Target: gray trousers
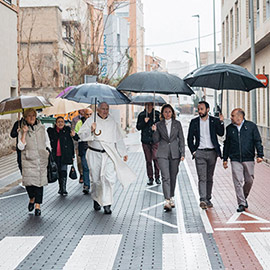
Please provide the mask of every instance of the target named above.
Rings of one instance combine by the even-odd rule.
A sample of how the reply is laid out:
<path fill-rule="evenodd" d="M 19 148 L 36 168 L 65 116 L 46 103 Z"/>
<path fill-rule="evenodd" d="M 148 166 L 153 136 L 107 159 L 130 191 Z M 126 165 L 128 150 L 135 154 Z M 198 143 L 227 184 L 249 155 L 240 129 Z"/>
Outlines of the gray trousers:
<path fill-rule="evenodd" d="M 204 202 L 210 201 L 212 197 L 213 177 L 217 158 L 217 154 L 215 150 L 207 151 L 205 151 L 197 149 L 196 153 L 195 154 L 195 160 L 198 178 L 199 180 L 199 189 L 200 201 L 206 201 Z"/>
<path fill-rule="evenodd" d="M 250 192 L 253 183 L 254 177 L 254 171 L 255 161 L 241 162 L 232 161 L 231 164 L 232 172 L 232 176 L 236 194 L 238 205 L 245 205 L 246 203 L 246 199 L 248 196 Z"/>
<path fill-rule="evenodd" d="M 180 158 L 178 159 L 173 159 L 170 157 L 166 158 L 158 158 L 158 162 L 162 178 L 162 184 L 163 192 L 165 199 L 169 199 L 173 197 L 174 197 L 175 188 L 176 184 L 176 179 L 179 169 Z"/>

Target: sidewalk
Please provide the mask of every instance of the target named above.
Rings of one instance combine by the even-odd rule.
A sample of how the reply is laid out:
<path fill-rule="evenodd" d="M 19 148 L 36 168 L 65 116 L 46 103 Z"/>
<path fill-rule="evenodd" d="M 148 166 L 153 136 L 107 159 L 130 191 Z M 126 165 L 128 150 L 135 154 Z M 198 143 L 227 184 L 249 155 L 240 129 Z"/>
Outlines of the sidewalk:
<path fill-rule="evenodd" d="M 139 140 L 139 133 L 130 134 L 126 139 L 129 151 L 129 165 L 137 175 L 137 181 L 124 191 L 118 182 L 115 187 L 113 210 L 112 216 L 103 215 L 103 211 L 94 212 L 91 197 L 82 193 L 82 185 L 69 179 L 68 184 L 69 194 L 65 199 L 57 194 L 57 183 L 51 184 L 45 188 L 44 202 L 42 206 L 42 217 L 36 217 L 28 213 L 27 207 L 28 201 L 25 189 L 18 185 L 0 196 L 0 269 L 43 269 L 94 269 L 145 270 L 152 269 L 156 270 L 183 269 L 193 270 L 222 269 L 270 269 L 270 207 L 267 201 L 270 188 L 270 167 L 265 164 L 256 165 L 254 185 L 250 194 L 248 211 L 243 213 L 236 213 L 237 204 L 230 169 L 223 170 L 221 160 L 218 161 L 214 179 L 213 202 L 214 208 L 203 211 L 198 207 L 197 176 L 194 164 L 189 153 L 186 148 L 186 161 L 180 164 L 180 169 L 176 191 L 176 208 L 170 213 L 163 213 L 163 200 L 162 187 L 155 185 L 150 187 L 146 185 L 147 180 L 144 157 Z M 181 120 L 186 133 L 189 117 L 183 117 Z"/>

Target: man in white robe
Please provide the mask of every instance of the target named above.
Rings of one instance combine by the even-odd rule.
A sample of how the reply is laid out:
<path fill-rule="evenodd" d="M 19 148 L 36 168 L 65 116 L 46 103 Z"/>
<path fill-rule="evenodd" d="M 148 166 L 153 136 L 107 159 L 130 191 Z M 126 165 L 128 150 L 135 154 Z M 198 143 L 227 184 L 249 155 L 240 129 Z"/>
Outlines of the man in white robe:
<path fill-rule="evenodd" d="M 91 184 L 90 187 L 90 192 L 91 196 L 94 201 L 94 208 L 97 212 L 103 206 L 105 214 L 111 214 L 111 206 L 113 202 L 113 189 L 116 179 L 119 180 L 123 187 L 126 187 L 136 179 L 136 176 L 124 161 L 128 159 L 127 153 L 120 127 L 114 119 L 109 113 L 109 105 L 104 102 L 99 104 L 97 112 L 96 122 L 94 122 L 94 115 L 87 119 L 79 131 L 78 134 L 82 141 L 88 141 L 88 149 L 86 153 L 86 157 L 90 173 Z"/>

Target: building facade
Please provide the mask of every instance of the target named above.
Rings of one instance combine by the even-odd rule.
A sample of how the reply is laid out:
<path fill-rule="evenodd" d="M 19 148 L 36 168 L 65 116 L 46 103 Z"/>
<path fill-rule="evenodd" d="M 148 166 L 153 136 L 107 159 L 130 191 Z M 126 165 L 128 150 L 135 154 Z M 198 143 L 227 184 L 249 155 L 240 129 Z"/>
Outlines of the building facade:
<path fill-rule="evenodd" d="M 1 17 L 0 30 L 1 35 L 0 38 L 0 61 L 1 65 L 0 72 L 0 101 L 6 98 L 13 97 L 18 95 L 18 51 L 18 44 L 17 40 L 18 36 L 17 25 L 18 8 L 16 0 L 0 0 L 0 19 Z M 12 122 L 15 121 L 17 114 L 9 115 L 0 116 L 0 156 L 4 155 L 12 151 L 12 147 L 16 142 L 9 136 L 10 130 L 12 126 Z"/>
<path fill-rule="evenodd" d="M 222 0 L 221 4 L 222 20 L 222 48 L 223 58 L 226 63 L 231 63 L 239 65 L 251 71 L 251 65 L 250 50 L 251 46 L 250 37 L 250 23 L 249 0 Z M 254 7 L 255 50 L 256 67 L 255 70 L 256 74 L 264 74 L 268 75 L 270 71 L 270 0 L 259 0 L 253 1 Z M 269 129 L 270 123 L 269 102 L 270 103 L 269 87 L 256 90 L 257 117 L 256 121 L 260 129 L 264 141 L 266 156 L 270 159 L 270 143 L 269 141 L 270 133 Z M 223 91 L 223 109 L 225 117 L 229 118 L 231 112 L 233 108 L 240 107 L 244 109 L 246 113 L 246 118 L 252 120 L 252 115 L 254 108 L 252 105 L 252 92 L 247 93 L 239 91 Z"/>

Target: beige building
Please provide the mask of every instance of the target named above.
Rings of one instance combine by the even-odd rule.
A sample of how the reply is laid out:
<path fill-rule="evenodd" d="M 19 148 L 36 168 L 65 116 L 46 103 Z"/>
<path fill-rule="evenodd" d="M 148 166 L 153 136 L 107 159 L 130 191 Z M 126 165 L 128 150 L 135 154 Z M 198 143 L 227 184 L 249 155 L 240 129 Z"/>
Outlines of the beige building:
<path fill-rule="evenodd" d="M 249 0 L 222 0 L 222 6 L 221 10 L 222 14 L 222 52 L 226 63 L 238 64 L 251 71 L 250 45 L 249 4 Z M 253 2 L 254 4 L 254 29 L 255 27 L 256 74 L 264 74 L 268 75 L 270 71 L 270 0 L 258 0 Z M 269 105 L 270 101 L 269 92 L 269 85 L 267 88 L 257 89 L 256 91 L 257 107 L 257 124 L 259 125 L 266 149 L 266 156 L 270 157 L 269 132 L 270 120 Z M 240 107 L 245 110 L 247 119 L 252 119 L 252 94 L 244 92 L 236 91 L 224 91 L 223 98 L 223 109 L 225 117 L 229 118 L 231 110 L 236 107 Z"/>

